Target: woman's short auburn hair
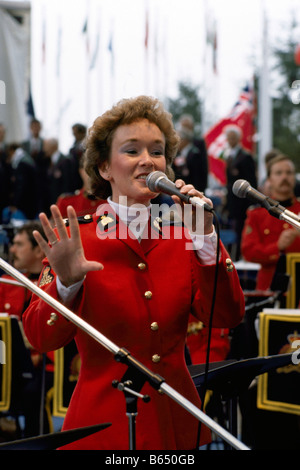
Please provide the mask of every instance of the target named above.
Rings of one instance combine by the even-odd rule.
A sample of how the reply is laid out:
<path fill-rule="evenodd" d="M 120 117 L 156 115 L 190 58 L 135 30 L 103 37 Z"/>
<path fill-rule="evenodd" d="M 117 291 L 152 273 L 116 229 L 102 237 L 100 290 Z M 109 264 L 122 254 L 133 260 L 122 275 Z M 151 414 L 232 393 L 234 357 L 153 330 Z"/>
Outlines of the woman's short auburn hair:
<path fill-rule="evenodd" d="M 99 172 L 99 168 L 108 160 L 109 162 L 111 146 L 114 134 L 117 128 L 121 125 L 126 125 L 143 119 L 147 119 L 158 127 L 164 135 L 166 140 L 165 154 L 166 162 L 166 174 L 170 179 L 174 180 L 174 174 L 171 166 L 178 149 L 179 137 L 175 130 L 172 120 L 171 114 L 165 110 L 163 105 L 158 99 L 148 96 L 139 96 L 134 98 L 123 99 L 102 115 L 97 118 L 88 132 L 86 140 L 86 148 L 84 158 L 84 167 L 90 178 L 90 190 L 93 195 L 101 199 L 105 199 L 112 194 L 110 183 L 102 178 Z"/>

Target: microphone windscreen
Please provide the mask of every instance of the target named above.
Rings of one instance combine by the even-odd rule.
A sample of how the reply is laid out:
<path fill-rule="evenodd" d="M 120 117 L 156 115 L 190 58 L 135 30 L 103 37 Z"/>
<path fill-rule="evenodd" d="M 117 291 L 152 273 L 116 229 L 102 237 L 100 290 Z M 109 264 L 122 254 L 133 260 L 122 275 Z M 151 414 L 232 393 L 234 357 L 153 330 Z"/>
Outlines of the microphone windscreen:
<path fill-rule="evenodd" d="M 251 187 L 249 182 L 245 180 L 240 179 L 236 181 L 235 182 L 232 187 L 232 191 L 234 195 L 240 198 L 245 198 L 248 192 Z"/>
<path fill-rule="evenodd" d="M 158 192 L 157 183 L 161 178 L 167 179 L 167 177 L 164 172 L 158 171 L 154 171 L 149 174 L 146 179 L 146 184 L 149 189 L 154 192 Z"/>

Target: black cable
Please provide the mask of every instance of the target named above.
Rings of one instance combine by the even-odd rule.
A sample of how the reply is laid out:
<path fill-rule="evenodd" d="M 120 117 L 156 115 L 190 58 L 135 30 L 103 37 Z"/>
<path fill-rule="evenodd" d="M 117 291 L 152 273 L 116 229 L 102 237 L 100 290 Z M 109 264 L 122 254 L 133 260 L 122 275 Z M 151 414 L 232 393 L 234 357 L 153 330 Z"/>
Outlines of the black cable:
<path fill-rule="evenodd" d="M 215 219 L 215 225 L 217 237 L 216 263 L 214 283 L 212 300 L 211 309 L 208 328 L 208 336 L 206 357 L 204 378 L 203 391 L 204 391 L 201 405 L 201 409 L 202 413 L 204 409 L 205 398 L 207 390 L 207 383 L 209 368 L 209 359 L 210 353 L 211 337 L 213 320 L 213 316 L 216 298 L 216 293 L 218 276 L 219 268 L 220 241 L 220 231 L 219 222 L 216 213 L 212 211 L 214 215 Z M 201 420 L 198 426 L 197 440 L 196 443 L 198 449 L 200 444 L 201 426 Z"/>

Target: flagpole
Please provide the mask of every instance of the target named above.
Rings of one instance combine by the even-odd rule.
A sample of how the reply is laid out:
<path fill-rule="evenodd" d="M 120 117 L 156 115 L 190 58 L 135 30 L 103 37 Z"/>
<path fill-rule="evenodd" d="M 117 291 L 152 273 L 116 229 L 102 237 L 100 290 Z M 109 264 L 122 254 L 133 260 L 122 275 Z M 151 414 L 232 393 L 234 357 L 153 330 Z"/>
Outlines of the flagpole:
<path fill-rule="evenodd" d="M 145 26 L 144 51 L 145 55 L 144 58 L 144 71 L 145 89 L 145 93 L 148 94 L 149 92 L 149 53 L 148 49 L 149 43 L 149 9 L 148 0 L 145 0 Z"/>
<path fill-rule="evenodd" d="M 110 61 L 111 59 L 110 68 L 110 93 L 111 95 L 110 99 L 111 101 L 111 105 L 113 105 L 115 98 L 115 71 L 114 50 L 114 23 L 112 18 L 111 23 L 111 27 L 109 40 L 108 49 L 110 53 Z"/>
<path fill-rule="evenodd" d="M 86 22 L 84 27 L 85 39 L 85 77 L 86 99 L 86 122 L 88 126 L 89 124 L 90 110 L 90 92 L 89 73 L 90 75 L 89 66 L 89 55 L 90 57 L 89 50 L 90 46 L 89 41 L 89 23 L 90 17 L 89 19 L 90 7 L 90 2 L 91 1 L 87 0 L 86 7 Z"/>
<path fill-rule="evenodd" d="M 269 90 L 270 86 L 269 69 L 269 55 L 268 32 L 268 19 L 266 13 L 265 2 L 262 0 L 263 18 L 262 45 L 262 52 L 259 82 L 259 91 L 258 95 L 259 101 L 258 111 L 259 133 L 258 171 L 258 180 L 260 184 L 264 180 L 266 175 L 265 160 L 265 155 L 272 147 L 272 105 Z"/>
<path fill-rule="evenodd" d="M 46 17 L 45 4 L 43 4 L 42 9 L 42 57 L 41 78 L 42 82 L 41 83 L 41 87 L 42 93 L 41 91 L 42 113 L 42 117 L 43 125 L 45 125 L 45 123 L 47 116 L 47 92 L 46 94 L 47 87 L 47 83 L 46 60 Z"/>
<path fill-rule="evenodd" d="M 101 112 L 102 107 L 103 103 L 103 84 L 102 67 L 102 63 L 103 61 L 101 60 L 102 56 L 101 51 L 101 39 L 100 35 L 101 29 L 101 9 L 99 6 L 98 15 L 98 21 L 97 42 L 98 40 L 97 47 L 97 52 L 96 63 L 95 63 L 97 79 L 98 99 L 98 106 L 99 112 L 97 109 L 97 114 Z"/>
<path fill-rule="evenodd" d="M 60 15 L 58 19 L 57 42 L 57 52 L 56 61 L 57 59 L 56 68 L 57 91 L 57 111 L 58 113 L 56 121 L 57 130 L 56 135 L 59 136 L 59 141 L 60 139 L 61 123 L 62 113 L 61 90 L 61 52 L 62 44 L 61 40 L 62 34 L 61 21 L 61 17 Z"/>

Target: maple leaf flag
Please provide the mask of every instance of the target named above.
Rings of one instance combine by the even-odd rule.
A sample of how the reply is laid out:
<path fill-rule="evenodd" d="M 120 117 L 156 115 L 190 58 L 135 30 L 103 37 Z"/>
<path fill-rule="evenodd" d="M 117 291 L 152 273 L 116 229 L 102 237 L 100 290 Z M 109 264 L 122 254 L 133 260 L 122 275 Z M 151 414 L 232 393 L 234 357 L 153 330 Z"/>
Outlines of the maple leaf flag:
<path fill-rule="evenodd" d="M 217 123 L 205 133 L 204 137 L 206 144 L 209 163 L 209 171 L 221 185 L 226 185 L 226 161 L 224 157 L 224 152 L 226 148 L 226 137 L 225 133 L 228 126 L 236 126 L 242 131 L 242 136 L 241 145 L 251 153 L 254 151 L 254 141 L 255 127 L 254 123 L 255 111 L 254 96 L 253 91 L 246 87 L 241 93 L 237 102 L 233 107 L 228 115 Z"/>

